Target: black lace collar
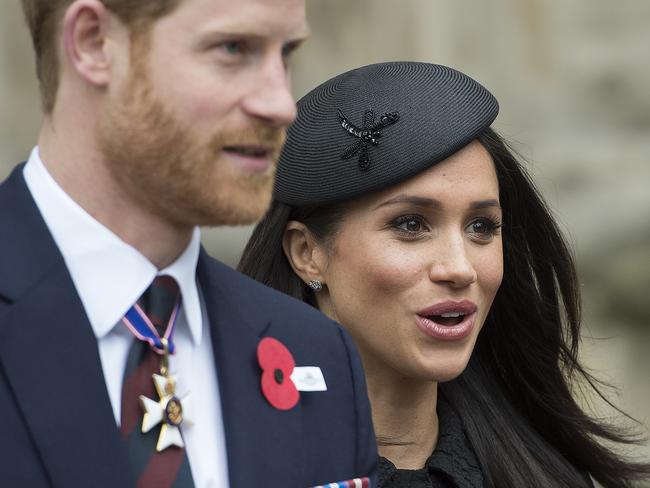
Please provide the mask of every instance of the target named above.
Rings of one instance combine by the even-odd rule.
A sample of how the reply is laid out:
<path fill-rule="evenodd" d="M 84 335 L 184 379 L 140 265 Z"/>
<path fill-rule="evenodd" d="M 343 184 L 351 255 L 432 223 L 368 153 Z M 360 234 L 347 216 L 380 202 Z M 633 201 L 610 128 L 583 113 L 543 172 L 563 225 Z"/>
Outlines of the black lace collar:
<path fill-rule="evenodd" d="M 436 448 L 426 463 L 425 468 L 414 470 L 397 469 L 390 461 L 384 458 L 380 458 L 379 474 L 379 488 L 387 488 L 407 487 L 414 488 L 436 488 L 440 487 L 461 488 L 483 488 L 483 477 L 479 464 L 463 430 L 460 419 L 451 406 L 439 396 L 437 409 L 439 421 L 439 436 Z"/>

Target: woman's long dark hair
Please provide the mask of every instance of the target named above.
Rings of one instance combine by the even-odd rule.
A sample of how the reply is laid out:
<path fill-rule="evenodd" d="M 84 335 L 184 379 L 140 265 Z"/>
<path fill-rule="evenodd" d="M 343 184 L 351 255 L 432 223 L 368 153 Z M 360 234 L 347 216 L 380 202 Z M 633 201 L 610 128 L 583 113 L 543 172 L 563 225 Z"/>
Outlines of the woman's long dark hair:
<path fill-rule="evenodd" d="M 439 385 L 440 391 L 460 415 L 470 442 L 480 462 L 487 487 L 560 487 L 573 488 L 587 486 L 586 473 L 607 488 L 632 486 L 632 481 L 650 478 L 650 465 L 629 462 L 602 445 L 600 441 L 628 444 L 638 440 L 621 430 L 593 419 L 583 412 L 572 396 L 572 387 L 581 384 L 604 399 L 597 381 L 578 363 L 578 348 L 580 340 L 580 294 L 573 257 L 549 210 L 526 172 L 500 137 L 489 128 L 478 139 L 492 157 L 497 173 L 504 224 L 504 277 L 466 370 L 455 380 Z M 302 221 L 318 240 L 325 243 L 334 236 L 345 211 L 345 203 L 322 207 L 293 207 L 274 201 L 268 213 L 255 229 L 239 263 L 239 270 L 263 283 L 316 306 L 314 294 L 293 271 L 282 249 L 284 229 L 289 220 Z"/>

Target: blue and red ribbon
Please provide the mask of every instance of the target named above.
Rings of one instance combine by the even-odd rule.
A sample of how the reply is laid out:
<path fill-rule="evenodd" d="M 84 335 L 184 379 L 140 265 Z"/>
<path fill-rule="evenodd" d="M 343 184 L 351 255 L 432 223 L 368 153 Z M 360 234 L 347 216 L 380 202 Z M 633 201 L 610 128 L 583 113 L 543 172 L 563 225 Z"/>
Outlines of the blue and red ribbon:
<path fill-rule="evenodd" d="M 143 310 L 137 303 L 129 309 L 122 319 L 123 322 L 136 338 L 140 340 L 148 343 L 155 352 L 162 355 L 166 352 L 161 339 L 163 338 L 167 339 L 168 345 L 169 353 L 173 355 L 175 347 L 172 341 L 172 336 L 178 314 L 181 304 L 181 298 L 179 297 L 174 307 L 162 338 L 159 334 L 155 326 Z"/>

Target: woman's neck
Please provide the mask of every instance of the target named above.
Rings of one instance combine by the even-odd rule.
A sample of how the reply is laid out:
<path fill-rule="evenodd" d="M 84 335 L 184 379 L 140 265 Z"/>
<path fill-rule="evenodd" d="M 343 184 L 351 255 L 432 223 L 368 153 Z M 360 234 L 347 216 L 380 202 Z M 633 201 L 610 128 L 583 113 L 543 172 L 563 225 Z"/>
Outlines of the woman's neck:
<path fill-rule="evenodd" d="M 436 411 L 437 399 L 437 383 L 432 381 L 415 380 L 394 375 L 385 371 L 378 371 L 368 367 L 366 371 L 369 396 L 372 407 L 372 416 L 380 455 L 388 459 L 399 469 L 421 469 L 437 444 L 438 434 L 438 419 Z"/>

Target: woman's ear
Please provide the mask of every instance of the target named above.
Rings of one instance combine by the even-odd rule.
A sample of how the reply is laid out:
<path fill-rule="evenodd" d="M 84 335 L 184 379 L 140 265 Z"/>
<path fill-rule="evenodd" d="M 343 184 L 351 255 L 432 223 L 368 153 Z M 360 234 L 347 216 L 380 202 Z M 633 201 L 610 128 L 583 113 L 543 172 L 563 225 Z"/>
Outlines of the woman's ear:
<path fill-rule="evenodd" d="M 289 221 L 286 225 L 282 244 L 285 255 L 295 273 L 307 284 L 312 280 L 318 280 L 324 284 L 324 278 L 323 273 L 326 262 L 325 254 L 321 246 L 318 244 L 309 230 L 303 223 L 296 221 Z"/>

